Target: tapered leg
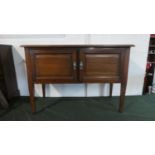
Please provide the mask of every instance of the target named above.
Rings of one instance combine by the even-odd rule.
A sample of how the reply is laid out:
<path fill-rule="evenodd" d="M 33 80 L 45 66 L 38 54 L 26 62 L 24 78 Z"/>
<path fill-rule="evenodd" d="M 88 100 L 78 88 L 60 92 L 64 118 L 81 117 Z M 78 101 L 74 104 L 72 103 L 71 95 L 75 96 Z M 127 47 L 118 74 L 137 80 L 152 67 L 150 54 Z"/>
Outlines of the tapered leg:
<path fill-rule="evenodd" d="M 26 62 L 27 70 L 28 84 L 29 91 L 30 97 L 30 101 L 32 112 L 35 113 L 36 111 L 35 97 L 34 88 L 34 83 L 33 78 L 34 80 L 32 68 L 32 64 L 31 60 L 32 62 L 30 50 L 27 48 L 25 48 L 25 52 Z"/>
<path fill-rule="evenodd" d="M 110 84 L 110 97 L 112 97 L 113 88 L 113 84 L 111 82 Z"/>
<path fill-rule="evenodd" d="M 124 104 L 125 98 L 126 88 L 126 84 L 121 84 L 121 89 L 120 94 L 121 92 L 120 97 L 120 99 L 119 112 L 123 112 L 124 110 Z"/>
<path fill-rule="evenodd" d="M 42 90 L 44 99 L 46 96 L 45 84 L 42 84 Z"/>
<path fill-rule="evenodd" d="M 31 108 L 33 113 L 37 112 L 36 111 L 36 107 L 34 93 L 34 84 L 30 84 L 29 82 L 29 86 L 30 100 Z"/>

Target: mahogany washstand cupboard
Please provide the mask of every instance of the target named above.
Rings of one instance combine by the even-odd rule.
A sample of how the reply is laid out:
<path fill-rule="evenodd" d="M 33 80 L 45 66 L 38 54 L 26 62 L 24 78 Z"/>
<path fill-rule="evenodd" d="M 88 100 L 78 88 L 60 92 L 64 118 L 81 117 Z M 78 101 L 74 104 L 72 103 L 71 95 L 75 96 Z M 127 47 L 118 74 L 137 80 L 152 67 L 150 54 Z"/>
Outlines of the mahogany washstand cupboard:
<path fill-rule="evenodd" d="M 135 45 L 22 45 L 25 49 L 26 60 L 28 79 L 29 90 L 30 96 L 30 100 L 32 112 L 36 112 L 36 106 L 34 98 L 34 84 L 42 84 L 43 95 L 45 98 L 45 84 L 53 83 L 110 83 L 110 96 L 112 96 L 113 83 L 121 83 L 121 85 L 119 111 L 123 113 L 125 95 L 127 83 L 130 48 Z"/>

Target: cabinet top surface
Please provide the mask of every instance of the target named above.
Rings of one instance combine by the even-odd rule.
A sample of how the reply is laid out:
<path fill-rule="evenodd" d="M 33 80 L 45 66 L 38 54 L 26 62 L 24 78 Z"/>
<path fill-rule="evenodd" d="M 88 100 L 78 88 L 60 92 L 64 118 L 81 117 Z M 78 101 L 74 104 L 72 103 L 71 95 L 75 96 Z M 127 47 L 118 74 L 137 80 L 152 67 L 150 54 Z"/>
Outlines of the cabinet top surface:
<path fill-rule="evenodd" d="M 70 44 L 70 45 L 68 44 L 64 45 L 66 44 L 62 45 L 64 44 L 59 45 L 61 44 L 53 45 L 44 45 L 38 44 L 40 45 L 21 45 L 21 47 L 29 48 L 38 47 L 50 47 L 61 48 L 59 47 L 66 48 L 88 48 L 92 47 L 97 48 L 127 48 L 134 47 L 134 45 L 130 44 L 105 44 L 107 45 L 101 44 L 88 44 L 90 45 L 86 44 L 76 44 L 78 45 L 74 44 Z"/>

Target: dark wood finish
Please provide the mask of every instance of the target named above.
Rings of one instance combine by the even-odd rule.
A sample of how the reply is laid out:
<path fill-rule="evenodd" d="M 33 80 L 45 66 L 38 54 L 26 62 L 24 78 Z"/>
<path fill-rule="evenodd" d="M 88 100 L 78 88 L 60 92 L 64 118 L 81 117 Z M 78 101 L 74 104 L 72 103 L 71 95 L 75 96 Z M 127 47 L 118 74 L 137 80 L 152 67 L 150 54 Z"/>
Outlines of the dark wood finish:
<path fill-rule="evenodd" d="M 12 52 L 12 46 L 8 45 L 0 45 L 0 89 L 1 103 L 5 106 L 3 107 L 7 107 L 7 100 L 5 99 L 11 99 L 11 98 L 19 96 L 19 89 L 18 91 L 16 76 L 14 64 Z"/>
<path fill-rule="evenodd" d="M 124 108 L 124 103 L 126 87 L 127 83 L 128 71 L 129 58 L 130 48 L 134 45 L 22 45 L 25 49 L 26 61 L 29 87 L 31 108 L 32 108 L 32 112 L 36 112 L 36 106 L 34 100 L 34 84 L 41 83 L 43 92 L 43 97 L 45 97 L 45 84 L 52 83 L 110 83 L 110 96 L 112 96 L 113 83 L 121 83 L 121 89 L 120 94 L 121 92 L 120 100 L 119 111 L 122 112 Z"/>
<path fill-rule="evenodd" d="M 122 52 L 121 57 L 121 63 L 122 61 L 121 66 L 121 82 L 120 80 L 121 84 L 120 99 L 119 112 L 123 112 L 124 108 L 124 103 L 126 90 L 128 77 L 128 68 L 129 62 L 130 50 L 129 48 L 124 50 L 126 51 L 124 52 Z"/>
<path fill-rule="evenodd" d="M 30 101 L 32 112 L 35 112 L 36 110 L 36 105 L 34 99 L 34 73 L 32 71 L 33 62 L 31 61 L 33 61 L 33 57 L 31 57 L 31 54 L 29 49 L 27 47 L 25 50 L 26 63 L 27 69 L 28 82 L 28 86 L 30 95 Z"/>

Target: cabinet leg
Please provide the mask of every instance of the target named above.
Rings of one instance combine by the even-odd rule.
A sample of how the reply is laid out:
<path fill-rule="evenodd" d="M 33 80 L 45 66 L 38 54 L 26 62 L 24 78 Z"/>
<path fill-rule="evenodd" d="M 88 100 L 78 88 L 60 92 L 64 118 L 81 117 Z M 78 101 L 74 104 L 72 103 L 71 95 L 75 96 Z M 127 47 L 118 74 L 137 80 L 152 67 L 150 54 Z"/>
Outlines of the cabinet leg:
<path fill-rule="evenodd" d="M 35 113 L 36 111 L 36 107 L 34 93 L 34 84 L 29 84 L 29 89 L 30 97 L 30 101 L 32 112 Z"/>
<path fill-rule="evenodd" d="M 111 82 L 110 84 L 110 97 L 112 97 L 113 88 L 113 84 Z"/>
<path fill-rule="evenodd" d="M 124 110 L 124 104 L 125 98 L 126 88 L 126 84 L 121 84 L 120 98 L 119 111 L 119 112 L 123 112 Z"/>
<path fill-rule="evenodd" d="M 42 90 L 44 99 L 46 96 L 45 84 L 42 84 Z"/>

